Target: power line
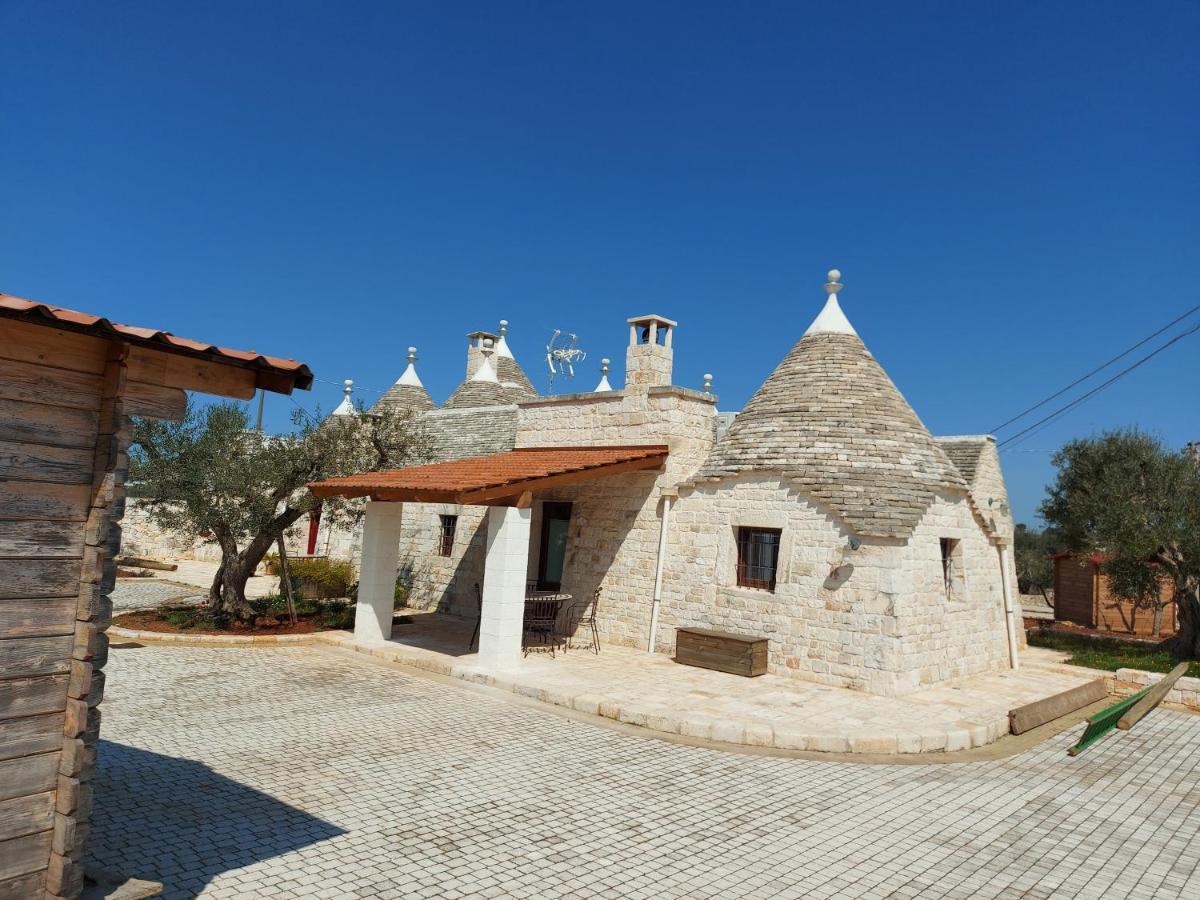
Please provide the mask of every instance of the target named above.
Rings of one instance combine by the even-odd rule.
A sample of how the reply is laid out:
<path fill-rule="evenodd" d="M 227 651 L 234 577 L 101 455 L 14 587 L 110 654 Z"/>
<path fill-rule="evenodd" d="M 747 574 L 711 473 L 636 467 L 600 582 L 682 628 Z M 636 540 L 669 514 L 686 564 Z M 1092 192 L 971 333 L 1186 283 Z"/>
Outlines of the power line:
<path fill-rule="evenodd" d="M 1032 433 L 1036 430 L 1041 430 L 1040 426 L 1047 425 L 1062 415 L 1081 404 L 1184 338 L 1200 331 L 1200 324 L 1182 332 L 1095 388 L 1068 403 L 1009 438 L 1001 442 L 997 447 L 1002 447 Z"/>
<path fill-rule="evenodd" d="M 353 390 L 365 390 L 369 392 L 380 394 L 386 393 L 386 391 L 371 388 L 358 384 L 356 381 L 353 385 Z M 344 382 L 337 382 L 320 379 L 313 379 L 317 382 L 342 388 L 344 387 Z"/>
<path fill-rule="evenodd" d="M 992 429 L 991 433 L 995 434 L 1002 429 L 1055 399 L 1150 341 L 1200 309 L 1200 304 L 1198 304 L 1152 334 L 1133 345 L 1063 388 Z"/>

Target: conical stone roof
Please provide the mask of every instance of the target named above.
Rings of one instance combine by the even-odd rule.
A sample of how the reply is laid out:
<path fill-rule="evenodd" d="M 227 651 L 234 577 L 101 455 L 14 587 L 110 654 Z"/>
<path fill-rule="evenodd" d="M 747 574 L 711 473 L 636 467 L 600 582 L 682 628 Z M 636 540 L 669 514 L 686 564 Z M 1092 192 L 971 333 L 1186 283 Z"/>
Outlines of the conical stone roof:
<path fill-rule="evenodd" d="M 408 410 L 417 412 L 434 409 L 435 405 L 416 372 L 416 347 L 408 347 L 408 366 L 396 383 L 383 394 L 371 408 L 372 412 L 387 410 L 392 411 Z"/>
<path fill-rule="evenodd" d="M 940 489 L 967 490 L 966 482 L 841 313 L 834 289 L 821 315 L 739 413 L 696 476 L 696 480 L 713 480 L 749 471 L 777 471 L 838 514 L 858 535 L 903 538 L 909 535 Z M 832 286 L 840 288 L 831 272 Z"/>

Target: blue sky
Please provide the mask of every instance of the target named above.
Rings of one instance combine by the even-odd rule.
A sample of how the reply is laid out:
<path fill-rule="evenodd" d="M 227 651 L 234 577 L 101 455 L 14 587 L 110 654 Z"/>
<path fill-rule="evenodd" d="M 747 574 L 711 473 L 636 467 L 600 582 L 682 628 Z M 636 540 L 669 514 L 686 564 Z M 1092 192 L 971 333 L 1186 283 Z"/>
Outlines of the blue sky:
<path fill-rule="evenodd" d="M 420 347 L 420 375 L 439 402 L 462 379 L 466 332 L 511 319 L 513 348 L 540 389 L 546 382 L 537 358 L 554 327 L 579 333 L 589 354 L 576 385 L 592 388 L 603 355 L 621 376 L 626 316 L 652 311 L 677 319 L 675 382 L 697 388 L 711 370 L 724 409 L 740 408 L 820 309 L 825 270 L 842 269 L 847 316 L 934 433 L 983 433 L 1199 302 L 1200 273 L 1200 6 L 1194 3 L 780 3 L 776 4 L 346 3 L 67 4 L 0 0 L 0 198 L 0 290 L 211 341 L 304 359 L 321 379 L 383 390 L 401 373 L 406 345 Z M 1198 336 L 1185 340 L 1023 445 L 1003 457 L 1017 518 L 1031 519 L 1051 470 L 1047 449 L 1106 426 L 1139 424 L 1176 445 L 1200 438 Z M 332 408 L 340 388 L 321 382 L 300 404 Z M 285 427 L 291 401 L 269 397 L 267 426 Z"/>

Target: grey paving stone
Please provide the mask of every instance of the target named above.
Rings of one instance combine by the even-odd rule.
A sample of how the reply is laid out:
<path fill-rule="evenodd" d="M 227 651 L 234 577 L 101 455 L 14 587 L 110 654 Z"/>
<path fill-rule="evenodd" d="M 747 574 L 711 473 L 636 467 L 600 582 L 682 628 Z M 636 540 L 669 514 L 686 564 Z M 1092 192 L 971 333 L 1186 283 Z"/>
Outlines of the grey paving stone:
<path fill-rule="evenodd" d="M 1065 754 L 1078 728 L 1010 759 L 966 764 L 885 766 L 736 755 L 627 735 L 314 648 L 241 650 L 150 646 L 111 653 L 90 850 L 97 864 L 164 883 L 167 897 L 772 897 L 1184 896 L 1200 861 L 1196 786 L 1200 781 L 1200 716 L 1160 710 L 1132 731 L 1114 735 L 1076 759 Z"/>

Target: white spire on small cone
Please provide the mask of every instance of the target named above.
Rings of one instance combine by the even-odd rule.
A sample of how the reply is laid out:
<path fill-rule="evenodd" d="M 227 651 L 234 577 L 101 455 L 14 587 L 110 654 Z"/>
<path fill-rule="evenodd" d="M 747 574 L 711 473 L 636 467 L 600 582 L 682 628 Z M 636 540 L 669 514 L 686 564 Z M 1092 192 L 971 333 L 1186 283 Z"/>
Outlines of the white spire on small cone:
<path fill-rule="evenodd" d="M 705 395 L 711 395 L 713 386 L 713 374 L 707 373 L 703 375 L 704 382 L 703 391 Z"/>
<path fill-rule="evenodd" d="M 609 381 L 608 376 L 610 360 L 607 358 L 601 359 L 601 370 L 602 376 L 594 392 L 611 392 L 613 389 Z"/>
<path fill-rule="evenodd" d="M 506 336 L 508 329 L 508 321 L 503 319 L 499 323 L 499 338 L 495 347 L 495 351 L 497 359 L 502 357 L 507 358 L 514 358 L 506 340 Z"/>
<path fill-rule="evenodd" d="M 840 271 L 836 269 L 831 269 L 828 274 L 829 281 L 824 287 L 828 297 L 825 305 L 821 312 L 805 332 L 805 336 L 820 333 L 831 333 L 857 335 L 857 333 L 844 314 L 840 307 L 837 296 L 844 286 L 839 282 L 841 275 Z"/>
<path fill-rule="evenodd" d="M 335 408 L 331 414 L 333 416 L 339 416 L 356 415 L 357 411 L 354 406 L 351 397 L 353 389 L 353 381 L 347 378 L 344 382 L 344 395 L 339 405 Z"/>
<path fill-rule="evenodd" d="M 491 337 L 482 340 L 481 352 L 482 362 L 470 380 L 474 382 L 489 382 L 498 383 L 497 373 L 493 366 L 491 358 L 495 351 Z"/>
<path fill-rule="evenodd" d="M 419 387 L 424 387 L 417 374 L 415 367 L 415 363 L 417 360 L 417 347 L 408 347 L 408 365 L 404 372 L 397 381 L 397 384 Z"/>

